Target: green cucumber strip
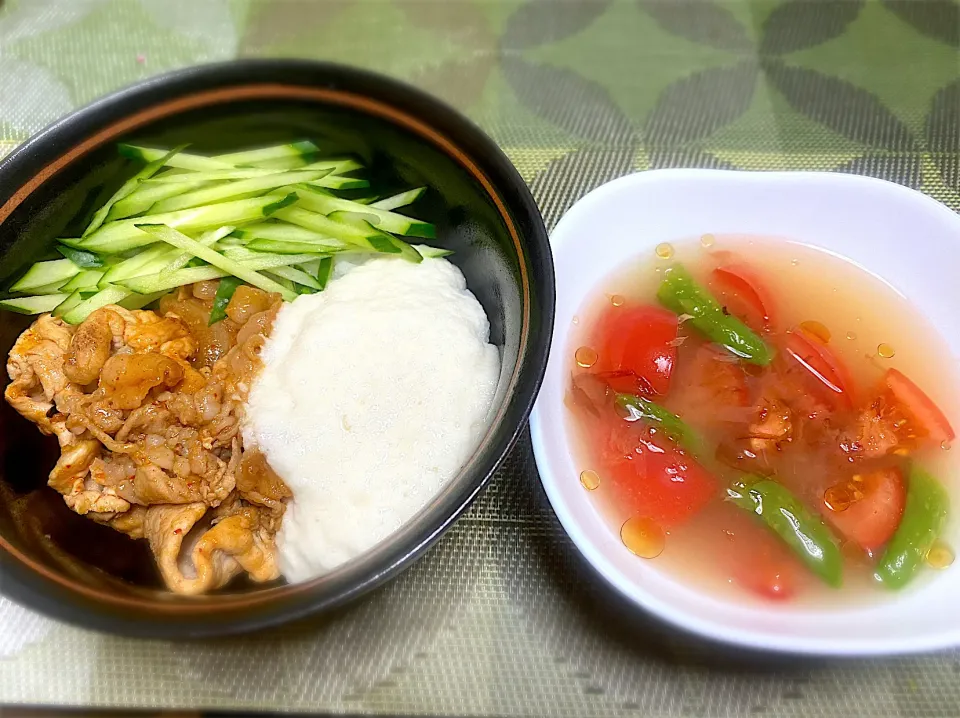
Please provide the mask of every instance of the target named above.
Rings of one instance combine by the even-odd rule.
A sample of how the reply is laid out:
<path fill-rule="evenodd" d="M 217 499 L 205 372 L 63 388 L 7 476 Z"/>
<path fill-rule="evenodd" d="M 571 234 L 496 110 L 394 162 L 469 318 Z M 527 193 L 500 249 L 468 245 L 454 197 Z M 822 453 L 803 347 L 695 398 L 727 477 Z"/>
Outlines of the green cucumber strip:
<path fill-rule="evenodd" d="M 111 284 L 115 284 L 128 278 L 156 273 L 166 266 L 176 254 L 167 246 L 163 244 L 157 244 L 116 264 L 105 272 L 98 283 L 101 288 Z"/>
<path fill-rule="evenodd" d="M 322 288 L 314 277 L 303 271 L 292 266 L 286 267 L 278 267 L 267 270 L 272 274 L 288 280 L 300 285 L 319 291 Z"/>
<path fill-rule="evenodd" d="M 316 277 L 320 267 L 320 262 L 325 257 L 318 257 L 306 262 L 296 265 L 298 269 L 300 269 L 308 274 L 312 277 Z"/>
<path fill-rule="evenodd" d="M 326 288 L 332 275 L 334 263 L 334 257 L 328 257 L 320 259 L 318 267 L 315 275 L 321 291 Z"/>
<path fill-rule="evenodd" d="M 112 304 L 116 304 L 132 294 L 127 288 L 110 285 L 82 302 L 69 311 L 62 315 L 62 319 L 69 324 L 78 324 L 82 322 L 92 313 L 98 309 Z"/>
<path fill-rule="evenodd" d="M 307 168 L 311 163 L 315 156 L 313 155 L 303 155 L 294 157 L 281 158 L 273 160 L 259 162 L 250 166 L 259 169 L 269 169 L 275 171 L 287 171 Z"/>
<path fill-rule="evenodd" d="M 264 176 L 229 182 L 178 195 L 157 203 L 152 210 L 157 213 L 170 212 L 188 208 L 216 203 L 250 193 L 258 193 L 317 179 L 329 173 L 328 169 L 305 172 L 285 172 L 275 173 Z"/>
<path fill-rule="evenodd" d="M 28 293 L 36 295 L 46 295 L 66 292 L 65 287 L 64 289 L 65 281 L 59 280 L 49 284 L 31 288 Z"/>
<path fill-rule="evenodd" d="M 235 169 L 188 173 L 155 177 L 145 181 L 144 184 L 152 185 L 163 184 L 181 184 L 186 182 L 199 181 L 207 182 L 246 179 L 266 176 L 279 173 L 283 170 L 256 168 L 248 168 L 246 169 Z"/>
<path fill-rule="evenodd" d="M 182 269 L 166 278 L 161 280 L 159 274 L 132 278 L 123 282 L 122 286 L 141 294 L 168 291 L 177 287 L 203 281 L 218 279 L 230 275 L 230 272 L 211 266 L 199 266 Z M 259 255 L 258 259 L 242 260 L 242 264 L 249 269 L 258 270 L 265 270 L 280 266 L 288 266 L 312 259 L 312 255 Z"/>
<path fill-rule="evenodd" d="M 391 210 L 406 206 L 412 203 L 418 199 L 425 193 L 427 188 L 424 186 L 397 194 L 372 203 L 370 206 L 376 208 L 383 210 Z"/>
<path fill-rule="evenodd" d="M 41 314 L 53 311 L 71 295 L 63 293 L 58 294 L 51 294 L 40 296 L 32 296 L 12 298 L 0 300 L 0 308 L 17 313 L 29 315 Z"/>
<path fill-rule="evenodd" d="M 270 261 L 284 259 L 278 263 L 283 266 L 288 266 L 295 263 L 287 259 L 292 256 L 298 256 L 306 258 L 306 260 L 317 259 L 320 255 L 312 253 L 302 253 L 298 255 L 292 255 L 280 253 L 269 253 L 250 250 L 245 247 L 228 247 L 223 249 L 223 254 L 229 258 L 240 262 L 244 264 L 261 265 L 266 260 Z"/>
<path fill-rule="evenodd" d="M 180 152 L 166 161 L 167 166 L 182 169 L 196 171 L 211 171 L 235 169 L 232 165 L 217 160 L 213 158 L 184 152 Z M 127 144 L 118 144 L 118 150 L 121 156 L 131 159 L 149 162 L 153 162 L 167 155 L 167 150 L 139 146 Z"/>
<path fill-rule="evenodd" d="M 288 170 L 299 169 L 303 170 L 316 169 L 330 169 L 335 174 L 341 174 L 357 170 L 364 169 L 362 165 L 353 159 L 335 159 L 315 160 L 316 155 L 307 154 L 299 156 L 276 159 L 254 163 L 256 168 L 276 170 Z"/>
<path fill-rule="evenodd" d="M 330 159 L 315 161 L 306 165 L 301 169 L 330 169 L 333 175 L 340 175 L 349 172 L 363 169 L 363 165 L 355 160 L 348 158 Z"/>
<path fill-rule="evenodd" d="M 104 263 L 103 259 L 94 253 L 68 246 L 61 243 L 56 248 L 59 253 L 72 262 L 78 267 L 82 269 L 96 268 L 103 267 Z"/>
<path fill-rule="evenodd" d="M 171 227 L 165 225 L 151 224 L 140 224 L 138 228 L 179 249 L 190 252 L 200 259 L 237 277 L 256 287 L 268 292 L 278 292 L 287 301 L 293 301 L 297 296 L 296 292 L 266 277 L 238 262 L 228 258 L 216 251 L 199 243 Z"/>
<path fill-rule="evenodd" d="M 210 316 L 208 322 L 208 327 L 226 318 L 226 309 L 236 290 L 243 282 L 237 278 L 232 276 L 228 276 L 221 279 L 216 292 Z"/>
<path fill-rule="evenodd" d="M 9 290 L 15 292 L 27 292 L 36 288 L 46 286 L 59 281 L 61 285 L 79 273 L 81 269 L 68 258 L 53 260 L 35 263 L 27 271 Z"/>
<path fill-rule="evenodd" d="M 378 252 L 399 254 L 405 259 L 414 263 L 422 262 L 423 256 L 409 244 L 385 232 L 379 231 L 355 213 L 338 211 L 330 214 L 327 219 L 355 228 L 360 231 L 369 232 L 366 237 L 366 241 Z"/>
<path fill-rule="evenodd" d="M 117 302 L 118 306 L 131 310 L 141 309 L 159 299 L 168 293 L 164 291 L 145 295 L 136 293 L 133 293 L 129 296 Z"/>
<path fill-rule="evenodd" d="M 186 144 L 175 148 L 162 157 L 149 163 L 122 185 L 94 215 L 90 223 L 81 236 L 88 236 L 103 224 L 114 205 L 135 192 L 144 180 L 148 179 L 164 167 L 168 160 L 187 147 Z"/>
<path fill-rule="evenodd" d="M 339 221 L 323 215 L 303 209 L 297 205 L 276 212 L 273 216 L 295 225 L 309 229 L 320 234 L 333 237 L 344 241 L 352 245 L 359 250 L 397 254 L 402 253 L 402 249 L 383 237 L 390 237 L 372 228 L 368 223 L 356 223 L 352 224 L 345 221 Z"/>
<path fill-rule="evenodd" d="M 320 243 L 298 242 L 290 242 L 262 239 L 255 239 L 246 244 L 245 248 L 249 250 L 282 254 L 326 254 L 344 250 L 337 248 L 331 248 Z M 350 247 L 351 252 L 356 248 Z"/>
<path fill-rule="evenodd" d="M 430 245 L 412 245 L 424 258 L 433 258 L 433 259 L 446 257 L 455 253 L 451 250 L 429 246 Z"/>
<path fill-rule="evenodd" d="M 108 270 L 106 269 L 90 269 L 83 270 L 61 287 L 61 290 L 70 292 L 78 290 L 96 290 L 99 283 Z"/>
<path fill-rule="evenodd" d="M 314 155 L 319 152 L 319 148 L 313 143 L 305 140 L 292 143 L 261 148 L 257 149 L 217 155 L 213 156 L 214 160 L 236 166 L 249 165 L 267 161 L 289 158 L 297 158 L 306 155 Z"/>
<path fill-rule="evenodd" d="M 367 205 L 371 205 L 379 199 L 379 196 L 375 195 L 368 195 L 370 196 L 358 197 L 353 198 L 353 201 L 359 204 Z"/>
<path fill-rule="evenodd" d="M 339 190 L 368 188 L 370 185 L 369 181 L 364 179 L 344 177 L 331 174 L 319 179 L 308 182 L 308 184 L 319 187 Z"/>
<path fill-rule="evenodd" d="M 196 190 L 208 185 L 208 182 L 194 181 L 175 184 L 149 185 L 141 185 L 128 196 L 114 204 L 106 217 L 107 223 L 138 215 L 151 210 L 154 205 L 168 198 Z M 92 236 L 93 232 L 85 233 L 84 237 Z"/>
<path fill-rule="evenodd" d="M 52 310 L 53 317 L 59 317 L 71 310 L 82 302 L 84 298 L 83 294 L 80 290 L 76 290 L 71 293 L 59 304 Z"/>
<path fill-rule="evenodd" d="M 146 216 L 107 224 L 83 240 L 82 248 L 95 252 L 117 253 L 152 244 L 159 240 L 153 235 L 142 232 L 136 228 L 136 224 L 162 224 L 188 232 L 208 230 L 227 225 L 235 225 L 262 220 L 271 214 L 273 208 L 286 202 L 295 202 L 297 194 L 293 193 L 278 201 L 277 196 L 270 196 L 224 202 L 213 205 L 182 210 L 176 212 Z"/>
<path fill-rule="evenodd" d="M 292 224 L 271 222 L 265 222 L 246 226 L 234 232 L 234 236 L 247 240 L 258 239 L 267 239 L 279 241 L 320 243 L 347 248 L 352 245 L 348 242 Z"/>
<path fill-rule="evenodd" d="M 370 205 L 365 205 L 332 195 L 307 185 L 306 191 L 300 193 L 300 205 L 305 209 L 327 215 L 336 212 L 354 212 L 376 216 L 377 229 L 406 236 L 415 236 L 425 238 L 435 238 L 436 232 L 434 225 Z"/>
<path fill-rule="evenodd" d="M 229 225 L 209 232 L 204 233 L 197 241 L 205 246 L 212 246 L 234 231 L 234 227 Z M 168 276 L 174 272 L 187 266 L 193 256 L 190 252 L 181 252 L 178 256 L 165 267 L 160 273 L 161 277 Z"/>
<path fill-rule="evenodd" d="M 286 291 L 298 296 L 300 294 L 293 282 L 277 275 L 273 274 L 273 270 L 265 270 L 264 274 L 268 276 L 269 280 L 275 282 L 278 286 L 283 287 Z"/>

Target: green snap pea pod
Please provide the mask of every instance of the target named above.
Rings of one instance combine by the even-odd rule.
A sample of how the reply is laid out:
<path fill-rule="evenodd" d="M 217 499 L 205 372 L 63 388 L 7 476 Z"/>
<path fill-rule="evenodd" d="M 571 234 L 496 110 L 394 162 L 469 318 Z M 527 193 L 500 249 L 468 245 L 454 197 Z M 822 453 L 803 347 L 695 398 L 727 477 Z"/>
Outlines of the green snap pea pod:
<path fill-rule="evenodd" d="M 703 442 L 698 434 L 679 417 L 663 407 L 650 400 L 640 396 L 627 393 L 616 393 L 615 402 L 618 408 L 626 414 L 627 420 L 631 421 L 642 420 L 657 426 L 671 439 L 696 458 L 702 451 Z"/>
<path fill-rule="evenodd" d="M 690 315 L 689 323 L 709 339 L 750 363 L 761 365 L 768 365 L 773 359 L 773 351 L 760 337 L 734 316 L 724 313 L 723 308 L 707 291 L 696 282 L 682 265 L 676 264 L 668 269 L 657 293 L 657 298 L 665 307 L 678 314 Z"/>
<path fill-rule="evenodd" d="M 912 467 L 909 474 L 905 507 L 899 526 L 887 546 L 880 560 L 875 576 L 886 586 L 897 589 L 906 585 L 922 565 L 928 552 L 942 531 L 949 510 L 949 499 L 945 490 L 938 480 L 918 467 Z"/>
<path fill-rule="evenodd" d="M 829 528 L 782 485 L 774 481 L 754 476 L 748 476 L 728 489 L 728 499 L 737 506 L 755 514 L 786 543 L 811 570 L 832 587 L 839 587 L 842 582 L 842 558 L 838 544 Z"/>

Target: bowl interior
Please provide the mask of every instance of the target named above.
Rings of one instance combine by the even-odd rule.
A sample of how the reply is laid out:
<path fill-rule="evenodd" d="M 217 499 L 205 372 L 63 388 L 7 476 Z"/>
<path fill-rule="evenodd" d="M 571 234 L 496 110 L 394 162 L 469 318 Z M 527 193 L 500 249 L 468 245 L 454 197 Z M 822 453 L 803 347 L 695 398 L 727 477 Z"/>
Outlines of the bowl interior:
<path fill-rule="evenodd" d="M 960 616 L 952 607 L 960 586 L 960 569 L 955 566 L 887 600 L 854 601 L 821 608 L 780 605 L 739 605 L 695 591 L 630 554 L 594 507 L 580 485 L 566 434 L 563 400 L 568 377 L 566 359 L 572 318 L 612 271 L 644 255 L 651 256 L 657 243 L 694 239 L 705 233 L 779 237 L 818 247 L 848 259 L 887 282 L 912 302 L 944 339 L 955 367 L 960 356 L 960 288 L 953 269 L 960 263 L 960 218 L 942 205 L 914 191 L 878 180 L 844 175 L 804 173 L 748 173 L 695 170 L 669 170 L 640 173 L 616 180 L 586 196 L 561 220 L 551 239 L 555 255 L 558 295 L 552 349 L 544 383 L 531 419 L 534 448 L 544 487 L 564 527 L 594 567 L 628 598 L 672 623 L 716 639 L 759 648 L 812 653 L 853 654 L 903 652 L 960 644 Z M 956 545 L 960 527 L 954 520 L 946 537 Z M 956 477 L 944 477 L 953 495 L 957 495 Z M 960 420 L 956 403 L 948 408 L 952 422 Z"/>
<path fill-rule="evenodd" d="M 12 583 L 27 585 L 34 596 L 60 596 L 96 611 L 106 595 L 120 602 L 111 609 L 135 620 L 167 611 L 183 620 L 203 617 L 204 632 L 211 632 L 211 624 L 270 604 L 270 612 L 299 612 L 341 600 L 383 579 L 435 538 L 475 494 L 513 440 L 531 404 L 542 366 L 524 376 L 532 347 L 530 330 L 549 309 L 538 302 L 552 293 L 530 296 L 534 270 L 552 279 L 542 223 L 522 219 L 528 198 L 521 187 L 493 187 L 501 156 L 476 157 L 483 144 L 467 124 L 418 98 L 403 100 L 407 117 L 421 113 L 432 126 L 422 132 L 386 113 L 332 100 L 278 97 L 276 91 L 268 100 L 249 96 L 206 104 L 145 120 L 90 147 L 36 187 L 0 225 L 0 280 L 5 286 L 31 262 L 43 257 L 56 237 L 79 236 L 88 215 L 131 174 L 130 165 L 116 154 L 117 141 L 163 146 L 190 143 L 192 152 L 213 153 L 303 139 L 313 139 L 332 154 L 355 154 L 368 168 L 370 181 L 380 194 L 426 184 L 431 189 L 410 212 L 437 225 L 439 239 L 423 241 L 453 249 L 451 260 L 460 267 L 491 322 L 491 341 L 501 350 L 502 368 L 490 431 L 466 467 L 433 503 L 401 530 L 388 547 L 380 547 L 331 574 L 303 586 L 234 584 L 212 596 L 186 600 L 164 592 L 144 541 L 135 541 L 72 513 L 57 494 L 44 485 L 58 454 L 57 445 L 0 401 L 0 537 L 36 566 L 7 559 Z M 0 171 L 0 180 L 26 182 L 55 157 L 135 113 L 161 106 L 194 87 L 189 83 L 141 92 L 130 102 L 112 100 L 52 129 Z M 0 312 L 0 347 L 5 353 L 30 319 Z M 520 243 L 520 235 L 540 232 L 542 250 Z M 493 161 L 478 173 L 468 167 Z M 15 189 L 4 185 L 2 194 L 10 196 Z M 545 353 L 545 338 L 540 338 L 540 354 Z"/>

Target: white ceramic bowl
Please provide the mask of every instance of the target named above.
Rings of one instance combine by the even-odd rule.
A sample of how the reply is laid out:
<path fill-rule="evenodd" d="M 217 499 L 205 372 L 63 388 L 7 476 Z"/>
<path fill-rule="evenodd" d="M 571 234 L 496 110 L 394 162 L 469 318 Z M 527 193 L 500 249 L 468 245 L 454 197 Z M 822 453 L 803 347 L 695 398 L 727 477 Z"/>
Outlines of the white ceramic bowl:
<path fill-rule="evenodd" d="M 960 216 L 918 192 L 882 180 L 839 174 L 813 173 L 756 173 L 681 169 L 641 172 L 612 181 L 585 196 L 562 218 L 551 238 L 556 267 L 557 299 L 552 349 L 544 381 L 531 418 L 534 451 L 544 488 L 560 521 L 583 555 L 610 584 L 638 605 L 665 620 L 706 637 L 753 648 L 822 655 L 872 655 L 916 652 L 960 645 L 960 565 L 946 570 L 930 581 L 883 601 L 811 608 L 807 606 L 739 604 L 706 595 L 657 570 L 656 562 L 641 561 L 626 549 L 583 490 L 569 448 L 563 402 L 568 369 L 565 362 L 573 317 L 606 276 L 625 262 L 650 253 L 658 243 L 695 238 L 705 233 L 779 236 L 824 249 L 847 258 L 880 277 L 910 299 L 944 337 L 955 365 L 960 365 Z"/>

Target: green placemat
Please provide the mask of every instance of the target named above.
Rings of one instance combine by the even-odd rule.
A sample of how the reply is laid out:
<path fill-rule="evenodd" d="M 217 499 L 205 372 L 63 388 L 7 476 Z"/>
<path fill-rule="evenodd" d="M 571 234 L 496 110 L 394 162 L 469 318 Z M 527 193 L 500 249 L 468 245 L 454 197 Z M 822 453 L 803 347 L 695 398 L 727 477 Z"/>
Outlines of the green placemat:
<path fill-rule="evenodd" d="M 52 120 L 105 92 L 173 67 L 240 56 L 298 56 L 342 61 L 399 76 L 443 97 L 475 119 L 502 145 L 532 187 L 550 226 L 575 200 L 600 183 L 631 171 L 672 166 L 829 170 L 880 176 L 918 189 L 960 210 L 960 3 L 953 0 L 377 0 L 7 0 L 0 8 L 0 153 Z M 245 638 L 180 644 L 116 639 L 61 626 L 0 599 L 0 702 L 157 708 L 181 707 L 438 714 L 688 716 L 927 716 L 960 714 L 960 652 L 878 661 L 790 661 L 737 656 L 623 612 L 616 598 L 595 584 L 559 528 L 540 492 L 528 438 L 523 439 L 479 502 L 419 564 L 383 590 L 336 615 Z"/>

